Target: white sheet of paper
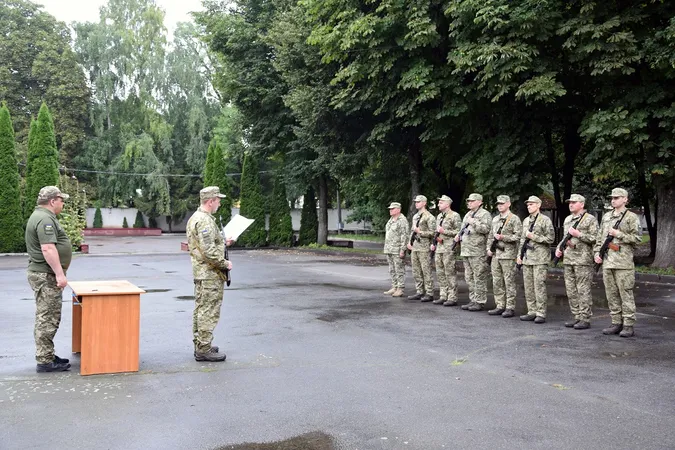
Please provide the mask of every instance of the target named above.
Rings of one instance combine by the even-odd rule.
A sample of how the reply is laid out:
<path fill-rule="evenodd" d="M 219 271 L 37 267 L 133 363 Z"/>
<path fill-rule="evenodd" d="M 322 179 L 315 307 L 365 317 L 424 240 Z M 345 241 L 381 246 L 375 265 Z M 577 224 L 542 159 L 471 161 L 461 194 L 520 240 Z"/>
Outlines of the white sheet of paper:
<path fill-rule="evenodd" d="M 237 214 L 227 223 L 223 229 L 223 234 L 225 239 L 230 239 L 237 240 L 240 235 L 254 222 L 254 219 L 248 219 L 241 215 Z"/>

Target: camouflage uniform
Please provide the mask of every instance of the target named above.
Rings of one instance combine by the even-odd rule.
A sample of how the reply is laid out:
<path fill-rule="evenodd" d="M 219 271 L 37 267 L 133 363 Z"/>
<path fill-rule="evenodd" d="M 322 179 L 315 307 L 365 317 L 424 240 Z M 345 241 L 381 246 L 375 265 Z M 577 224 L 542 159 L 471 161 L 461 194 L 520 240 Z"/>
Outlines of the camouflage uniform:
<path fill-rule="evenodd" d="M 193 339 L 196 353 L 210 353 L 213 337 L 213 332 L 219 320 L 223 297 L 224 283 L 227 279 L 225 273 L 228 261 L 224 258 L 225 243 L 214 218 L 211 214 L 200 207 L 190 218 L 187 223 L 186 232 L 192 265 L 195 288 L 195 308 L 193 314 Z"/>
<path fill-rule="evenodd" d="M 627 211 L 618 229 L 621 233 L 613 239 L 612 243 L 618 245 L 618 250 L 609 249 L 602 264 L 604 285 L 613 325 L 633 326 L 636 319 L 635 314 L 636 308 L 634 298 L 635 271 L 633 258 L 634 248 L 641 240 L 641 230 L 638 217 L 632 211 Z M 594 251 L 597 255 L 610 230 L 619 219 L 622 213 L 614 210 L 604 214 L 596 240 Z"/>
<path fill-rule="evenodd" d="M 415 239 L 411 253 L 412 270 L 415 281 L 417 293 L 433 296 L 433 281 L 431 272 L 430 255 L 430 249 L 431 241 L 435 233 L 435 218 L 426 208 L 422 213 L 418 212 L 413 216 L 411 229 L 411 237 L 416 226 L 419 226 L 420 232 Z"/>
<path fill-rule="evenodd" d="M 523 262 L 523 274 L 525 294 L 528 314 L 546 318 L 547 304 L 547 293 L 546 282 L 549 263 L 551 258 L 550 245 L 554 242 L 555 236 L 554 229 L 551 220 L 545 215 L 539 213 L 532 231 L 534 238 L 530 240 Z M 522 248 L 534 217 L 530 215 L 523 221 L 522 237 L 518 248 Z"/>
<path fill-rule="evenodd" d="M 34 293 L 36 301 L 36 311 L 34 331 L 34 335 L 36 346 L 36 360 L 38 364 L 48 364 L 54 362 L 55 356 L 53 340 L 60 325 L 62 309 L 62 289 L 57 286 L 56 275 L 45 259 L 41 248 L 41 244 L 54 244 L 59 256 L 59 261 L 65 275 L 70 264 L 72 257 L 72 244 L 53 212 L 41 206 L 36 206 L 27 223 L 25 233 L 26 244 L 29 261 L 27 276 L 28 281 Z M 52 195 L 56 192 L 65 200 L 70 196 L 63 194 L 57 188 L 49 185 L 41 190 L 38 199 L 44 195 Z"/>
<path fill-rule="evenodd" d="M 485 305 L 487 301 L 487 271 L 486 248 L 487 237 L 490 232 L 492 218 L 490 213 L 481 207 L 476 212 L 474 217 L 475 221 L 473 225 L 468 226 L 461 240 L 461 255 L 464 259 L 465 279 L 469 289 L 469 297 L 470 303 L 476 303 L 480 305 Z M 474 213 L 470 211 L 463 217 L 462 228 L 466 225 L 468 220 Z"/>
<path fill-rule="evenodd" d="M 563 250 L 564 277 L 566 290 L 571 312 L 575 320 L 589 323 L 592 316 L 592 304 L 591 285 L 593 277 L 593 248 L 598 230 L 598 221 L 592 214 L 583 213 L 576 215 L 570 215 L 565 219 L 563 230 L 566 236 L 571 227 L 584 215 L 577 228 L 581 235 L 570 239 Z"/>
<path fill-rule="evenodd" d="M 454 236 L 460 231 L 461 225 L 461 216 L 456 212 L 449 209 L 444 213 L 439 214 L 437 218 L 437 225 L 443 228 L 444 232 L 439 234 L 438 241 L 436 244 L 435 259 L 436 273 L 438 278 L 440 290 L 440 295 L 438 303 L 444 301 L 457 302 L 456 259 L 456 254 L 451 248 Z"/>
<path fill-rule="evenodd" d="M 507 309 L 514 310 L 516 305 L 515 297 L 516 299 L 515 267 L 514 262 L 517 256 L 518 246 L 522 233 L 522 223 L 518 216 L 509 211 L 506 216 L 502 217 L 501 214 L 492 219 L 492 228 L 487 240 L 486 247 L 486 251 L 490 249 L 495 240 L 494 236 L 501 229 L 502 240 L 497 243 L 495 251 L 492 258 L 491 266 L 491 270 L 493 282 L 493 292 L 496 305 L 496 309 Z"/>
<path fill-rule="evenodd" d="M 400 257 L 401 252 L 405 252 L 409 233 L 409 228 L 407 220 L 405 216 L 401 214 L 396 219 L 390 218 L 385 227 L 386 230 L 384 248 L 384 254 L 386 254 L 389 267 L 389 272 L 392 283 L 392 288 L 403 290 L 405 283 L 405 264 L 404 259 Z"/>

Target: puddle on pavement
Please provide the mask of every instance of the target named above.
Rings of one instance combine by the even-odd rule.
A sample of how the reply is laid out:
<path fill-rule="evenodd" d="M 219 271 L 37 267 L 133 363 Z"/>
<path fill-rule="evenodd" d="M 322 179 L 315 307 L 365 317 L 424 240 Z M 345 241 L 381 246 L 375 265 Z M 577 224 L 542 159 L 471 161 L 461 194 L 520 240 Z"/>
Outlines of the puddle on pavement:
<path fill-rule="evenodd" d="M 320 432 L 314 432 L 305 434 L 285 440 L 266 443 L 248 443 L 219 447 L 214 450 L 336 450 L 337 448 L 331 436 Z"/>
<path fill-rule="evenodd" d="M 173 289 L 144 289 L 146 293 L 161 293 L 170 291 Z"/>
<path fill-rule="evenodd" d="M 194 296 L 192 295 L 186 295 L 182 296 L 180 296 L 174 297 L 179 301 L 185 301 L 194 300 Z"/>

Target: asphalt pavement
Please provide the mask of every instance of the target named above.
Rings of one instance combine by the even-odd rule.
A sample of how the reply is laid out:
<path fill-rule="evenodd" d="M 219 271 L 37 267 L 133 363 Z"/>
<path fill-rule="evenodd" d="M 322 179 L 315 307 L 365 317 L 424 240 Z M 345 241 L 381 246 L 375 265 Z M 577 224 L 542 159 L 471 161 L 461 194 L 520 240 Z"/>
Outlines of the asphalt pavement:
<path fill-rule="evenodd" d="M 58 356 L 71 358 L 72 371 L 55 374 L 36 374 L 33 343 L 34 300 L 25 276 L 25 256 L 0 256 L 0 281 L 5 296 L 0 303 L 0 449 L 291 449 L 300 450 L 367 449 L 672 449 L 675 445 L 675 285 L 641 282 L 635 287 L 638 310 L 635 339 L 601 335 L 601 329 L 610 322 L 602 287 L 595 284 L 593 328 L 581 331 L 562 327 L 569 316 L 563 284 L 556 274 L 549 279 L 549 322 L 541 325 L 381 295 L 389 287 L 387 270 L 381 258 L 351 254 L 340 256 L 281 250 L 231 251 L 233 282 L 227 289 L 214 343 L 227 353 L 226 363 L 199 363 L 192 358 L 191 323 L 193 287 L 188 254 L 179 251 L 181 234 L 139 238 L 119 237 L 88 238 L 91 254 L 76 256 L 67 277 L 73 281 L 125 279 L 147 290 L 141 299 L 140 372 L 129 374 L 79 376 L 79 356 L 70 353 L 72 319 L 68 288 L 64 291 L 63 320 L 55 340 Z M 465 282 L 459 284 L 461 304 L 468 302 Z M 524 299 L 519 285 L 518 313 L 523 313 Z M 415 289 L 407 267 L 407 294 Z"/>

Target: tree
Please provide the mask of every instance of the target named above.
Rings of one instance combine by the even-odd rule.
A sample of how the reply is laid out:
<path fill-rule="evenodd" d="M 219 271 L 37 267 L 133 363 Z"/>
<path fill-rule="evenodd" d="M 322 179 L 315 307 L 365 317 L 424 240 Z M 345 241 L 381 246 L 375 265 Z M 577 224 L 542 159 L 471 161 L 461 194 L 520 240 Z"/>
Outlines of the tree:
<path fill-rule="evenodd" d="M 31 128 L 35 135 L 29 139 L 31 144 L 27 158 L 29 162 L 28 169 L 26 175 L 26 205 L 34 205 L 37 200 L 39 192 L 42 187 L 51 185 L 56 186 L 59 181 L 59 174 L 58 153 L 52 117 L 47 105 L 43 103 L 41 107 L 36 121 L 35 128 Z M 26 219 L 30 215 L 29 208 L 26 208 Z"/>
<path fill-rule="evenodd" d="M 216 150 L 215 146 L 215 142 L 213 139 L 209 144 L 207 152 L 206 162 L 204 167 L 203 174 L 203 178 L 204 186 L 211 186 L 213 182 L 213 170 L 215 154 Z"/>
<path fill-rule="evenodd" d="M 95 212 L 95 214 L 93 222 L 93 228 L 103 228 L 102 214 L 99 206 L 97 206 Z"/>
<path fill-rule="evenodd" d="M 264 246 L 267 241 L 265 226 L 265 216 L 264 201 L 260 179 L 258 161 L 250 152 L 245 155 L 241 180 L 240 214 L 245 217 L 256 221 L 243 233 L 238 242 L 242 245 L 248 247 L 257 247 Z"/>
<path fill-rule="evenodd" d="M 301 213 L 301 219 L 299 237 L 298 241 L 299 245 L 309 245 L 317 242 L 318 230 L 318 218 L 317 214 L 315 192 L 312 186 L 310 184 L 303 198 L 303 207 Z"/>
<path fill-rule="evenodd" d="M 223 154 L 222 148 L 216 139 L 214 145 L 215 149 L 214 150 L 212 174 L 212 178 L 208 185 L 214 186 L 218 186 L 222 194 L 226 195 L 226 197 L 221 199 L 220 206 L 218 210 L 215 214 L 218 223 L 227 224 L 231 218 L 232 198 L 230 182 L 227 172 L 227 164 Z"/>
<path fill-rule="evenodd" d="M 126 216 L 125 218 L 124 216 L 123 221 L 122 228 L 127 228 L 129 227 L 128 224 Z"/>
<path fill-rule="evenodd" d="M 30 120 L 39 110 L 41 103 L 45 102 L 58 112 L 54 119 L 57 146 L 60 150 L 60 161 L 67 164 L 81 151 L 88 127 L 88 107 L 91 95 L 83 72 L 77 63 L 77 59 L 70 45 L 71 36 L 68 27 L 43 11 L 42 6 L 23 0 L 3 0 L 0 4 L 0 29 L 4 30 L 0 45 L 0 99 L 5 99 L 15 116 L 16 132 L 20 160 L 25 157 Z"/>
<path fill-rule="evenodd" d="M 279 173 L 276 177 L 272 196 L 272 200 L 270 204 L 269 225 L 269 240 L 271 245 L 282 247 L 290 247 L 292 243 L 293 233 L 290 205 L 286 194 L 286 190 L 282 175 Z"/>
<path fill-rule="evenodd" d="M 0 107 L 0 253 L 12 253 L 25 251 L 25 244 L 23 234 L 23 219 L 21 207 L 20 184 L 20 179 L 15 151 L 15 135 L 9 111 L 4 101 Z"/>
<path fill-rule="evenodd" d="M 59 186 L 62 192 L 66 193 L 71 197 L 64 203 L 64 207 L 59 216 L 59 221 L 68 237 L 74 250 L 79 250 L 84 238 L 83 231 L 86 225 L 86 202 L 83 191 L 80 188 L 78 180 L 74 176 L 70 177 L 65 174 L 60 176 Z"/>
<path fill-rule="evenodd" d="M 145 223 L 143 215 L 141 211 L 137 211 L 135 219 L 133 226 L 133 228 L 146 228 Z"/>

